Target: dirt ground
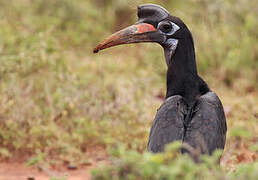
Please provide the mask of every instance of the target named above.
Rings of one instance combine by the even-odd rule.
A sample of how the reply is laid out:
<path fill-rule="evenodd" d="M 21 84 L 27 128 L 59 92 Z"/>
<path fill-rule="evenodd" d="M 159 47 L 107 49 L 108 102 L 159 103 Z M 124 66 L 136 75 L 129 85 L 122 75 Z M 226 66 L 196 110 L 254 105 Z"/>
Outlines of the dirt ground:
<path fill-rule="evenodd" d="M 51 178 L 52 177 L 64 177 L 68 180 L 85 180 L 90 179 L 90 170 L 95 166 L 93 165 L 85 167 L 81 167 L 75 170 L 70 170 L 63 168 L 63 170 L 49 169 L 41 170 L 37 168 L 26 167 L 26 165 L 22 163 L 1 163 L 0 166 L 0 180 L 47 180 Z"/>
<path fill-rule="evenodd" d="M 51 178 L 64 178 L 67 180 L 89 180 L 91 176 L 90 174 L 90 170 L 102 164 L 104 164 L 108 163 L 106 151 L 103 148 L 99 147 L 94 148 L 96 149 L 91 149 L 86 155 L 94 158 L 91 158 L 91 163 L 86 165 L 82 165 L 75 168 L 68 168 L 68 167 L 64 165 L 61 167 L 56 168 L 58 167 L 47 168 L 39 165 L 34 167 L 29 167 L 26 165 L 26 161 L 20 162 L 21 161 L 16 161 L 0 162 L 0 180 L 48 180 Z"/>

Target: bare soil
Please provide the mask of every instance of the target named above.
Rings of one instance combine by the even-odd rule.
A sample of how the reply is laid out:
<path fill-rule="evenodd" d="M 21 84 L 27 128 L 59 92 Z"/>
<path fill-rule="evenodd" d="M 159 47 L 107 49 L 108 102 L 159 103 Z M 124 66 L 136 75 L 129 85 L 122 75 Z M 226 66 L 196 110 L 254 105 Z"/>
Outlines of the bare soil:
<path fill-rule="evenodd" d="M 64 178 L 67 180 L 87 180 L 91 179 L 90 170 L 102 164 L 104 164 L 108 163 L 107 159 L 107 155 L 104 149 L 102 148 L 96 147 L 95 150 L 91 149 L 90 152 L 87 152 L 87 156 L 92 157 L 91 159 L 91 163 L 86 165 L 83 165 L 79 166 L 74 169 L 73 168 L 69 168 L 65 165 L 56 167 L 47 168 L 39 165 L 34 167 L 29 167 L 26 165 L 26 161 L 22 161 L 24 162 L 18 160 L 14 161 L 10 161 L 0 162 L 0 180 L 48 180 L 55 177 L 58 178 Z"/>

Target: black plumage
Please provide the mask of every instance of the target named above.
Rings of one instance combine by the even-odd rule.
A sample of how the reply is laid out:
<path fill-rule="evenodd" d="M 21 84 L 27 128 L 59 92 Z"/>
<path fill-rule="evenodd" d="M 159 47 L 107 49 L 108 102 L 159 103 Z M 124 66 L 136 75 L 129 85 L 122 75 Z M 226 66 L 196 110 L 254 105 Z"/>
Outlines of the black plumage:
<path fill-rule="evenodd" d="M 179 19 L 170 15 L 166 18 L 180 26 L 181 28 L 173 38 L 180 39 L 173 56 L 168 58 L 167 83 L 167 90 L 166 99 L 159 109 L 152 125 L 149 137 L 148 146 L 148 150 L 154 152 L 159 152 L 163 151 L 165 145 L 176 140 L 179 140 L 189 145 L 202 153 L 212 154 L 215 149 L 224 149 L 227 127 L 223 107 L 217 95 L 209 89 L 208 85 L 198 75 L 196 65 L 194 45 L 192 35 L 184 23 Z M 164 44 L 163 46 L 165 51 L 169 51 Z M 186 149 L 183 149 L 182 152 L 190 152 Z M 159 11 L 159 6 L 157 9 L 152 11 Z"/>
<path fill-rule="evenodd" d="M 112 35 L 95 48 L 94 52 L 116 45 L 131 43 L 148 42 L 154 42 L 158 43 L 163 47 L 166 61 L 168 67 L 167 72 L 167 87 L 166 98 L 164 102 L 158 110 L 152 125 L 149 137 L 148 146 L 148 150 L 154 152 L 160 152 L 164 150 L 165 145 L 176 140 L 188 145 L 181 150 L 191 154 L 194 158 L 194 152 L 211 154 L 215 149 L 224 149 L 227 127 L 223 107 L 217 95 L 211 91 L 206 83 L 198 74 L 196 64 L 194 44 L 191 33 L 183 21 L 176 17 L 169 14 L 167 10 L 159 6 L 151 4 L 146 4 L 138 7 L 138 20 L 136 24 L 120 31 Z"/>
<path fill-rule="evenodd" d="M 182 96 L 176 95 L 167 98 L 158 111 L 155 118 L 150 132 L 148 144 L 148 150 L 154 152 L 160 152 L 164 150 L 164 146 L 169 143 L 177 140 L 181 141 L 187 144 L 191 147 L 195 149 L 194 152 L 190 151 L 187 147 L 182 149 L 182 152 L 189 152 L 194 156 L 201 153 L 209 154 L 211 155 L 214 150 L 219 149 L 224 149 L 225 142 L 226 138 L 226 131 L 227 129 L 226 124 L 225 117 L 222 105 L 217 95 L 213 92 L 208 92 L 198 98 L 192 108 L 189 109 L 187 104 Z"/>

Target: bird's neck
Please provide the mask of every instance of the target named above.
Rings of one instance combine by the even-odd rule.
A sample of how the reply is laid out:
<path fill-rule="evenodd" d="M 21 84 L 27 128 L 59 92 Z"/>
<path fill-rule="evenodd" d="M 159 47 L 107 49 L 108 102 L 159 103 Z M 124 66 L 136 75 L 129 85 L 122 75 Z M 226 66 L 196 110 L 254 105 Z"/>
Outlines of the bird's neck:
<path fill-rule="evenodd" d="M 208 91 L 208 87 L 205 82 L 198 76 L 195 57 L 195 53 L 194 49 L 193 40 L 191 39 L 187 41 L 187 39 L 180 39 L 176 50 L 175 53 L 169 63 L 167 73 L 167 91 L 166 98 L 167 98 L 174 95 L 181 95 L 185 99 L 188 104 L 191 104 L 195 102 L 196 98 L 202 94 L 202 86 L 207 86 L 206 90 Z"/>

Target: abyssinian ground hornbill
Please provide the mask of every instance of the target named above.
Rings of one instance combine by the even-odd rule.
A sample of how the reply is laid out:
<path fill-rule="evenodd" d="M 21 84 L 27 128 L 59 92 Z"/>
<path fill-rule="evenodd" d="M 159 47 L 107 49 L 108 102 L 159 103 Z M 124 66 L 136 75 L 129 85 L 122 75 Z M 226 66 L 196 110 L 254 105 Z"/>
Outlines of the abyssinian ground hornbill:
<path fill-rule="evenodd" d="M 163 48 L 167 66 L 167 87 L 166 98 L 164 102 L 158 110 L 150 131 L 148 146 L 148 150 L 154 152 L 159 152 L 163 151 L 165 145 L 176 140 L 181 141 L 189 148 L 182 148 L 182 152 L 189 152 L 194 158 L 194 152 L 199 151 L 199 154 L 210 154 L 217 149 L 224 149 L 227 127 L 223 107 L 217 95 L 211 91 L 206 83 L 202 78 L 198 76 L 196 64 L 194 44 L 191 33 L 185 24 L 177 17 L 171 16 L 167 10 L 160 6 L 152 4 L 145 4 L 138 7 L 138 19 L 137 23 L 122 30 L 115 33 L 99 44 L 94 50 L 95 53 L 103 49 L 122 44 L 146 42 L 155 42 L 160 44 Z"/>

